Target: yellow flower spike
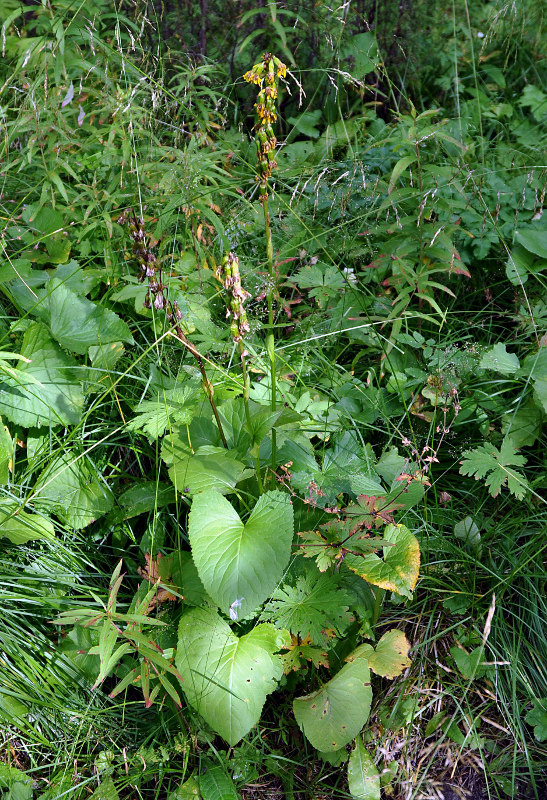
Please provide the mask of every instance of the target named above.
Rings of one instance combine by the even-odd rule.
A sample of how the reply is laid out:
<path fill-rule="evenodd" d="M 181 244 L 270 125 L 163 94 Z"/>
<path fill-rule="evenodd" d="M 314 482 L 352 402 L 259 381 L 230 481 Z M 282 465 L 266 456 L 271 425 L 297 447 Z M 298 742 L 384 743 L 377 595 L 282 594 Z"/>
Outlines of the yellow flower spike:
<path fill-rule="evenodd" d="M 286 77 L 287 70 L 286 65 L 277 58 L 273 56 L 273 60 L 276 71 L 277 76 L 282 78 Z"/>

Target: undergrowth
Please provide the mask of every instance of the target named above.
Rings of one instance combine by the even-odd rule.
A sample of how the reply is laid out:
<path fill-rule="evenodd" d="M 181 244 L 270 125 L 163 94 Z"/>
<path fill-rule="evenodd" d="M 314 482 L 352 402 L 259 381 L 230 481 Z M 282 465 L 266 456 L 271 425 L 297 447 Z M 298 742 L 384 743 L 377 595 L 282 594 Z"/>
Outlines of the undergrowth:
<path fill-rule="evenodd" d="M 536 798 L 545 795 L 547 708 L 545 609 L 547 346 L 545 171 L 542 146 L 547 124 L 543 17 L 540 5 L 469 2 L 408 4 L 394 25 L 393 4 L 344 3 L 337 11 L 322 3 L 220 4 L 74 3 L 57 0 L 31 5 L 5 0 L 1 9 L 0 302 L 0 603 L 0 796 L 5 800 L 72 798 L 248 798 Z"/>

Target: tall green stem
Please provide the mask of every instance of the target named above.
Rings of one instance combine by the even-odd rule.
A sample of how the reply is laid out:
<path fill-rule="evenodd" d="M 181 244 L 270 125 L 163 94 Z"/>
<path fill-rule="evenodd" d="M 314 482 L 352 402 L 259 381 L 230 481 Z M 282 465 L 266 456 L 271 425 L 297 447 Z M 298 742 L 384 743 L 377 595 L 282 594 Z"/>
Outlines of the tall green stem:
<path fill-rule="evenodd" d="M 266 249 L 269 279 L 267 292 L 268 320 L 269 332 L 266 339 L 266 347 L 268 355 L 270 368 L 271 400 L 271 410 L 275 412 L 276 408 L 276 379 L 275 356 L 274 317 L 274 309 L 273 305 L 275 281 L 276 279 L 274 262 L 273 257 L 273 248 L 267 191 L 267 185 L 264 193 L 262 202 L 263 206 L 266 243 Z M 277 459 L 276 432 L 274 427 L 272 435 L 271 469 L 274 474 L 277 466 Z"/>
<path fill-rule="evenodd" d="M 243 342 L 240 342 L 240 349 L 243 381 L 244 385 L 243 394 L 244 405 L 247 423 L 251 435 L 252 435 L 253 429 L 249 405 L 250 387 L 250 381 L 246 366 L 245 353 Z M 258 487 L 260 494 L 263 494 L 263 487 L 260 464 L 260 456 L 258 451 L 255 455 L 255 464 Z M 253 448 L 255 445 L 253 441 Z"/>
<path fill-rule="evenodd" d="M 263 205 L 268 271 L 268 284 L 266 293 L 268 309 L 268 333 L 266 339 L 266 346 L 270 367 L 271 400 L 270 404 L 272 412 L 276 410 L 276 380 L 275 357 L 274 316 L 274 302 L 276 277 L 274 261 L 271 228 L 268 204 L 268 181 L 277 165 L 275 161 L 275 150 L 277 142 L 272 125 L 277 121 L 276 99 L 278 95 L 277 80 L 286 76 L 286 66 L 276 57 L 269 53 L 265 53 L 261 62 L 257 63 L 243 76 L 246 81 L 260 87 L 255 105 L 258 121 L 255 127 L 255 140 L 257 145 L 258 165 L 257 179 L 260 187 L 260 201 Z M 277 465 L 276 431 L 272 429 L 272 444 L 271 461 L 272 479 L 275 479 L 275 472 Z"/>

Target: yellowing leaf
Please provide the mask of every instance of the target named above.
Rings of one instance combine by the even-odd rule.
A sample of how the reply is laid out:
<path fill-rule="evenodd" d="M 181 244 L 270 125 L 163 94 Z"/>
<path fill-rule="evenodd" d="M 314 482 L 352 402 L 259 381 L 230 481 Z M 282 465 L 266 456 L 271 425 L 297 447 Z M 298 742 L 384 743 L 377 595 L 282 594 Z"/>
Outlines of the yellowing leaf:
<path fill-rule="evenodd" d="M 384 559 L 374 553 L 362 557 L 354 554 L 348 554 L 344 562 L 351 570 L 370 583 L 384 589 L 389 590 L 406 597 L 411 597 L 411 592 L 415 587 L 419 576 L 420 558 L 420 551 L 418 541 L 406 526 L 389 524 L 385 530 L 384 539 L 394 546 L 384 546 Z"/>
<path fill-rule="evenodd" d="M 408 654 L 411 645 L 402 631 L 395 629 L 385 633 L 379 641 L 375 649 L 369 644 L 362 645 L 355 650 L 347 660 L 353 660 L 357 658 L 366 658 L 372 671 L 383 677 L 394 678 L 402 673 L 411 663 Z"/>

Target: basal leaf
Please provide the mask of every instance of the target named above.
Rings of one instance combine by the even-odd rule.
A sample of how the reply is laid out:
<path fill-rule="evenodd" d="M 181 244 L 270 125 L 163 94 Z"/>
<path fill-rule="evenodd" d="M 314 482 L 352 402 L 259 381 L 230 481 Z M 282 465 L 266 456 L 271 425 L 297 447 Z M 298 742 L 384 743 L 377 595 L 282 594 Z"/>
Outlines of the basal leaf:
<path fill-rule="evenodd" d="M 255 725 L 259 718 L 267 695 L 277 688 L 277 684 L 282 675 L 281 659 L 275 652 L 286 645 L 285 637 L 270 624 L 257 625 L 251 632 L 240 638 L 233 633 L 228 624 L 212 608 L 198 608 L 185 613 L 180 622 L 176 661 L 177 668 L 183 678 L 182 687 L 188 701 L 217 733 L 233 746 Z"/>
<path fill-rule="evenodd" d="M 209 765 L 206 770 L 200 775 L 199 786 L 203 800 L 239 800 L 239 796 L 231 778 L 222 766 L 218 765 Z"/>
<path fill-rule="evenodd" d="M 328 752 L 338 750 L 356 737 L 368 719 L 372 695 L 369 666 L 366 658 L 358 658 L 343 667 L 335 676 L 317 691 L 307 696 L 296 698 L 293 702 L 293 708 L 296 720 L 310 742 L 318 750 Z"/>
<path fill-rule="evenodd" d="M 193 558 L 200 577 L 208 593 L 225 614 L 243 618 L 268 598 L 281 578 L 290 557 L 293 532 L 293 511 L 289 496 L 278 491 L 268 492 L 260 497 L 246 523 L 242 521 L 230 502 L 215 491 L 207 491 L 194 497 L 189 518 L 189 535 Z"/>
<path fill-rule="evenodd" d="M 460 647 L 455 646 L 450 648 L 450 652 L 458 668 L 465 680 L 479 679 L 488 673 L 488 666 L 484 664 L 484 647 L 480 644 L 469 653 Z"/>
<path fill-rule="evenodd" d="M 547 741 L 547 698 L 533 700 L 533 707 L 526 715 L 525 719 L 528 724 L 534 726 L 534 735 L 537 741 L 542 742 Z"/>
<path fill-rule="evenodd" d="M 87 456 L 78 457 L 77 451 L 67 449 L 63 454 L 53 460 L 41 475 L 35 487 L 35 507 L 57 515 L 68 526 L 77 529 L 82 529 L 109 511 L 113 505 L 113 496 L 107 485 L 97 479 L 96 472 Z"/>
<path fill-rule="evenodd" d="M 119 794 L 111 777 L 107 776 L 102 780 L 100 785 L 90 797 L 89 800 L 119 800 Z"/>
<path fill-rule="evenodd" d="M 355 747 L 351 753 L 348 765 L 348 782 L 350 795 L 357 800 L 380 800 L 380 776 L 371 757 L 367 751 L 362 741 L 360 735 L 356 739 Z"/>
<path fill-rule="evenodd" d="M 403 670 L 410 666 L 411 662 L 408 656 L 410 645 L 404 633 L 399 630 L 392 630 L 385 633 L 374 648 L 369 644 L 360 645 L 347 660 L 364 657 L 367 659 L 371 670 L 382 677 L 394 678 L 401 674 Z"/>
<path fill-rule="evenodd" d="M 109 517 L 109 521 L 116 523 L 126 520 L 147 512 L 153 511 L 175 502 L 175 490 L 169 483 L 153 481 L 135 481 L 132 486 L 121 494 L 117 499 L 117 507 L 113 509 Z"/>
<path fill-rule="evenodd" d="M 547 259 L 547 237 L 545 228 L 539 229 L 526 228 L 515 232 L 515 240 L 527 250 L 543 259 Z"/>
<path fill-rule="evenodd" d="M 66 355 L 50 337 L 45 326 L 39 323 L 33 323 L 26 330 L 21 347 L 21 355 L 28 359 L 28 363 L 22 362 L 16 370 L 3 370 L 0 376 L 0 412 L 15 423 L 24 427 L 75 425 L 80 419 L 84 400 L 82 387 L 74 369 L 76 363 L 70 356 Z"/>
<path fill-rule="evenodd" d="M 49 281 L 40 294 L 40 304 L 30 311 L 37 314 L 49 327 L 53 336 L 66 350 L 84 355 L 90 346 L 119 342 L 133 343 L 133 338 L 127 324 L 113 312 L 100 304 L 96 304 L 72 291 L 58 278 Z"/>
<path fill-rule="evenodd" d="M 479 556 L 482 548 L 481 543 L 480 528 L 471 516 L 468 516 L 454 524 L 454 535 L 459 539 L 469 548 L 476 551 Z"/>
<path fill-rule="evenodd" d="M 480 363 L 481 369 L 487 369 L 496 371 L 504 375 L 513 375 L 520 367 L 519 359 L 516 355 L 508 352 L 505 344 L 497 343 L 489 350 L 483 354 Z"/>
<path fill-rule="evenodd" d="M 33 794 L 33 779 L 22 771 L 10 764 L 0 763 L 0 783 L 1 797 L 5 800 L 32 800 Z"/>
<path fill-rule="evenodd" d="M 197 777 L 191 776 L 182 785 L 167 794 L 167 800 L 201 800 L 201 796 Z"/>
<path fill-rule="evenodd" d="M 22 509 L 18 502 L 6 497 L 0 500 L 0 537 L 5 537 L 15 544 L 22 544 L 32 540 L 49 539 L 54 539 L 54 527 L 50 520 L 37 514 L 31 514 Z"/>
<path fill-rule="evenodd" d="M 236 458 L 233 454 L 221 447 L 209 446 L 199 447 L 194 453 L 188 453 L 175 459 L 173 465 L 169 470 L 169 475 L 177 491 L 185 494 L 192 495 L 211 490 L 224 494 L 233 490 L 236 485 L 247 473 L 243 463 Z"/>
<path fill-rule="evenodd" d="M 345 563 L 349 568 L 365 580 L 381 588 L 392 591 L 406 597 L 411 597 L 419 576 L 420 558 L 419 543 L 406 526 L 389 524 L 385 529 L 383 539 L 394 544 L 383 548 L 383 558 L 374 553 L 362 557 L 350 553 L 346 556 Z"/>

